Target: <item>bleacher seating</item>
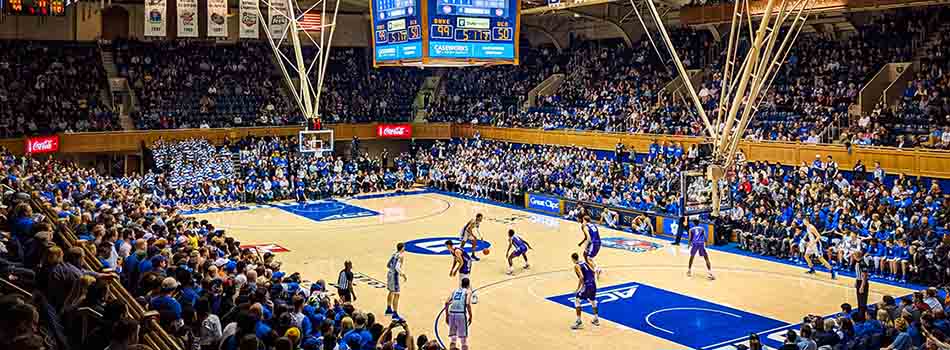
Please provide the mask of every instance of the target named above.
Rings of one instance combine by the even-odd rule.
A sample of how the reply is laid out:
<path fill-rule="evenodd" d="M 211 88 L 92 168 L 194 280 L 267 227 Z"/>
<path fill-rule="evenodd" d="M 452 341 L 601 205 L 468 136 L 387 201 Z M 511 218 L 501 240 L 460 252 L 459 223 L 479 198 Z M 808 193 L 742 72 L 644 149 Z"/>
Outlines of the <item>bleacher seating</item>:
<path fill-rule="evenodd" d="M 106 87 L 105 75 L 100 63 L 99 52 L 95 44 L 13 40 L 0 40 L 0 87 L 0 131 L 0 137 L 13 137 L 67 132 L 114 130 L 118 128 L 118 119 L 109 106 L 108 101 L 103 101 L 101 93 Z"/>

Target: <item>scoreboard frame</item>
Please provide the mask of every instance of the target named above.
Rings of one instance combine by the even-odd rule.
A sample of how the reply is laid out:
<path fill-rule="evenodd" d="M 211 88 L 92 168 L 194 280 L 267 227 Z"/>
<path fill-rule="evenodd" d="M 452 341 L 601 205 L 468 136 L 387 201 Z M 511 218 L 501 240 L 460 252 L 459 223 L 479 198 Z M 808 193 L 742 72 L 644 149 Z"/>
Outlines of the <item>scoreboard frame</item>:
<path fill-rule="evenodd" d="M 378 0 L 369 0 L 370 26 L 373 67 L 395 67 L 399 66 L 420 67 L 448 67 L 502 65 L 518 65 L 520 60 L 520 37 L 522 5 L 522 0 L 506 0 L 509 5 L 508 16 L 504 18 L 513 23 L 512 27 L 489 26 L 485 28 L 459 28 L 447 23 L 433 23 L 437 20 L 445 20 L 445 18 L 435 18 L 430 12 L 430 5 L 441 0 L 413 0 L 418 8 L 417 14 L 420 21 L 421 37 L 421 55 L 417 58 L 378 59 L 376 46 L 383 47 L 377 44 L 377 33 L 381 25 L 387 25 L 384 20 L 378 21 L 375 7 Z M 498 43 L 506 45 L 511 45 L 512 57 L 495 58 L 453 57 L 432 57 L 430 50 L 430 43 L 434 37 L 436 42 L 455 43 Z M 440 36 L 433 37 L 433 31 L 437 26 L 450 28 L 450 33 L 444 33 Z M 455 40 L 460 37 L 467 37 L 477 36 L 472 40 Z M 465 15 L 443 15 L 457 19 Z M 504 28 L 510 28 L 505 36 Z M 486 19 L 484 23 L 489 23 L 492 19 Z M 402 48 L 396 47 L 397 52 Z"/>

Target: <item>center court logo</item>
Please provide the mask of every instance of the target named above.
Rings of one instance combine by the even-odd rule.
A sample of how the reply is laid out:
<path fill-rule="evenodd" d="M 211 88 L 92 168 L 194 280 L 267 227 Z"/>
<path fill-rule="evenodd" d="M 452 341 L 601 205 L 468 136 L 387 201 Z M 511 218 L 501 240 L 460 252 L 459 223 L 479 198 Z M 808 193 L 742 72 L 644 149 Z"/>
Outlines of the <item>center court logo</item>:
<path fill-rule="evenodd" d="M 609 248 L 620 249 L 632 252 L 639 253 L 656 250 L 662 246 L 656 243 L 630 238 L 622 237 L 610 237 L 602 239 L 602 245 Z"/>
<path fill-rule="evenodd" d="M 405 250 L 411 253 L 427 255 L 451 255 L 444 243 L 448 240 L 452 241 L 455 246 L 459 246 L 462 242 L 456 237 L 431 237 L 433 238 L 428 238 L 413 240 L 405 242 Z M 488 248 L 492 245 L 489 242 L 478 240 L 475 250 L 477 252 Z M 471 248 L 470 243 L 466 243 L 466 252 L 470 251 Z"/>

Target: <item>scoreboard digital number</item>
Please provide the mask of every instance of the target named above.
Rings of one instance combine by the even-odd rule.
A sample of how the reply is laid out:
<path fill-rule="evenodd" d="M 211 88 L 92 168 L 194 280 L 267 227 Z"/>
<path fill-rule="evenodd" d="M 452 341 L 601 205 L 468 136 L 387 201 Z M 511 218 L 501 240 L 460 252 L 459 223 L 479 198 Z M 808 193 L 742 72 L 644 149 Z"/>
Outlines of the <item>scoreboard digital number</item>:
<path fill-rule="evenodd" d="M 436 64 L 444 62 L 477 61 L 488 63 L 518 63 L 518 26 L 520 19 L 520 0 L 372 0 L 374 61 L 376 65 L 397 65 L 410 62 L 420 62 L 424 64 Z"/>
<path fill-rule="evenodd" d="M 65 11 L 66 7 L 72 4 L 76 0 L 0 0 L 0 7 L 3 13 L 8 15 L 29 16 L 65 16 Z"/>
<path fill-rule="evenodd" d="M 373 20 L 374 40 L 374 62 L 413 60 L 422 59 L 422 33 L 420 7 L 420 0 L 371 0 L 371 8 Z"/>
<path fill-rule="evenodd" d="M 429 0 L 429 11 L 433 33 L 440 33 L 431 35 L 428 44 L 429 58 L 460 58 L 512 62 L 516 61 L 516 45 L 515 34 L 519 17 L 520 2 L 516 0 Z"/>

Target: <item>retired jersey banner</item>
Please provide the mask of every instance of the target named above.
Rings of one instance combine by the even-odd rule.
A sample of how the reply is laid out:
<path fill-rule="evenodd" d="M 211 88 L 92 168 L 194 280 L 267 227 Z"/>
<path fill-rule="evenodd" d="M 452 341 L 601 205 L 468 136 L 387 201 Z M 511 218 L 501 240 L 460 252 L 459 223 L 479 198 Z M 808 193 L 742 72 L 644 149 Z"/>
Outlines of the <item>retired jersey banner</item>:
<path fill-rule="evenodd" d="M 292 15 L 289 11 L 288 0 L 271 0 L 269 10 L 269 30 L 274 41 L 277 42 L 282 38 L 286 38 L 285 33 L 289 24 L 288 18 Z"/>
<path fill-rule="evenodd" d="M 145 19 L 144 36 L 166 36 L 166 0 L 145 0 Z"/>
<path fill-rule="evenodd" d="M 258 13 L 259 9 L 258 4 L 258 0 L 240 0 L 240 10 L 239 37 L 249 39 L 259 39 L 259 18 Z"/>
<path fill-rule="evenodd" d="M 198 17 L 198 5 L 197 0 L 177 0 L 177 37 L 198 37 L 198 23 L 197 25 Z"/>
<path fill-rule="evenodd" d="M 207 37 L 228 37 L 227 12 L 228 14 L 227 0 L 207 0 L 208 12 L 208 20 Z"/>

